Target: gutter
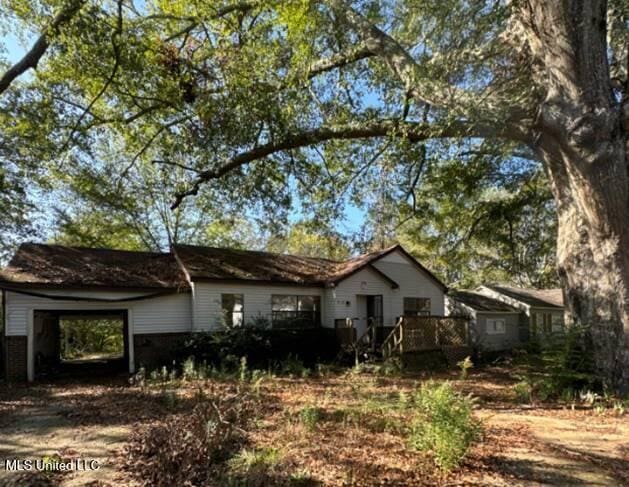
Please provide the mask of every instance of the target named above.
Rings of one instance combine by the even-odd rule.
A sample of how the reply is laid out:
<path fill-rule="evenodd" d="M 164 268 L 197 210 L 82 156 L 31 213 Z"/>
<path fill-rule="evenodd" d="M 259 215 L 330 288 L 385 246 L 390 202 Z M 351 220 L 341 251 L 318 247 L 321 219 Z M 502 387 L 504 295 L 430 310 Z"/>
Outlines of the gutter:
<path fill-rule="evenodd" d="M 27 291 L 23 289 L 13 289 L 8 287 L 2 289 L 3 295 L 3 304 L 6 291 L 10 291 L 19 294 L 53 300 L 66 301 L 98 302 L 113 303 L 138 301 L 172 294 L 176 294 L 178 292 L 172 290 L 162 291 L 150 294 L 125 298 L 107 299 L 103 298 L 74 296 L 52 295 L 31 291 Z"/>

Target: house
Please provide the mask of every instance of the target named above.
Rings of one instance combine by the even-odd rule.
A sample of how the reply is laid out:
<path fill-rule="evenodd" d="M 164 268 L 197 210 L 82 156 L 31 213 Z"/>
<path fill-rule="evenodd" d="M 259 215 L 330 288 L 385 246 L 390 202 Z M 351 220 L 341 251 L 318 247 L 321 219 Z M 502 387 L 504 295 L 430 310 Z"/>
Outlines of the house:
<path fill-rule="evenodd" d="M 564 303 L 563 292 L 561 288 L 541 289 L 536 289 L 489 285 L 483 285 L 478 288 L 478 292 L 510 305 L 522 311 L 530 333 L 540 336 L 547 336 L 564 332 Z"/>
<path fill-rule="evenodd" d="M 254 322 L 264 322 L 275 328 L 290 326 L 318 326 L 334 328 L 336 323 L 350 319 L 360 336 L 371 322 L 381 326 L 393 326 L 397 317 L 403 315 L 443 315 L 446 286 L 399 245 L 340 262 L 324 259 L 261 252 L 182 245 L 174 246 L 169 253 L 139 252 L 27 243 L 19 248 L 7 267 L 0 272 L 0 286 L 3 296 L 5 367 L 7 378 L 14 380 L 35 380 L 46 362 L 59 361 L 59 323 L 77 316 L 83 319 L 115 319 L 123 323 L 124 365 L 131 373 L 139 366 L 158 362 L 182 339 L 195 332 L 216 330 L 225 325 L 241 326 Z"/>
<path fill-rule="evenodd" d="M 502 351 L 516 348 L 524 343 L 527 335 L 522 329 L 524 325 L 522 318 L 523 314 L 521 310 L 504 302 L 485 295 L 473 290 L 450 291 L 446 299 L 446 311 L 448 315 L 457 316 L 467 316 L 470 320 L 470 340 L 475 349 L 487 351 Z"/>
<path fill-rule="evenodd" d="M 527 343 L 532 335 L 547 337 L 563 332 L 564 322 L 563 294 L 561 289 L 535 289 L 488 285 L 483 285 L 474 290 L 451 291 L 448 296 L 446 307 L 448 315 L 462 315 L 470 318 L 471 339 L 478 349 L 494 351 L 511 349 Z"/>

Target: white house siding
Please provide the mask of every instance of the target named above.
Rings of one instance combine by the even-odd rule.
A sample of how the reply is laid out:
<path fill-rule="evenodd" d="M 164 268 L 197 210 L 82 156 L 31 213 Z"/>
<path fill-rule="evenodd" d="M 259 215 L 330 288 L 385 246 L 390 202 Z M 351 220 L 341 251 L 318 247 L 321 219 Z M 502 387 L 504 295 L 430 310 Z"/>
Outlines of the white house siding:
<path fill-rule="evenodd" d="M 324 289 L 320 287 L 314 287 L 270 284 L 245 284 L 194 282 L 194 308 L 193 312 L 194 320 L 193 331 L 204 331 L 221 328 L 222 322 L 222 303 L 221 294 L 242 294 L 244 301 L 244 319 L 245 325 L 257 318 L 271 319 L 272 303 L 272 295 L 304 295 L 321 296 L 321 311 L 322 321 L 326 315 L 326 305 L 324 297 Z"/>
<path fill-rule="evenodd" d="M 403 312 L 403 297 L 431 298 L 431 314 L 435 316 L 444 316 L 445 296 L 443 288 L 434 279 L 417 267 L 414 263 L 401 253 L 396 251 L 376 261 L 373 265 L 399 284 L 400 287 L 391 294 L 391 304 L 392 316 L 400 316 Z"/>
<path fill-rule="evenodd" d="M 192 306 L 190 293 L 180 293 L 138 301 L 128 303 L 131 307 L 133 314 L 134 334 L 170 333 L 189 332 L 192 328 L 192 318 L 191 314 Z"/>
<path fill-rule="evenodd" d="M 389 282 L 372 269 L 366 267 L 338 283 L 336 287 L 325 290 L 329 293 L 332 306 L 332 316 L 336 319 L 350 318 L 354 320 L 359 336 L 366 328 L 366 301 L 356 297 L 367 295 L 383 295 L 383 317 L 385 326 L 393 325 L 394 313 L 391 307 L 391 295 L 393 291 Z M 334 320 L 329 320 L 324 326 L 334 326 Z M 357 305 L 361 300 L 361 308 Z"/>
<path fill-rule="evenodd" d="M 88 301 L 54 300 L 7 291 L 6 296 L 6 335 L 19 336 L 27 335 L 28 313 L 33 310 L 131 310 L 131 323 L 134 334 L 145 334 L 179 332 L 191 331 L 191 299 L 189 293 L 184 293 L 161 296 L 138 301 L 114 302 Z M 101 299 L 121 299 L 144 295 L 148 293 L 125 292 L 63 291 L 41 290 L 34 289 L 30 291 L 51 295 L 58 295 L 78 297 L 97 297 Z"/>

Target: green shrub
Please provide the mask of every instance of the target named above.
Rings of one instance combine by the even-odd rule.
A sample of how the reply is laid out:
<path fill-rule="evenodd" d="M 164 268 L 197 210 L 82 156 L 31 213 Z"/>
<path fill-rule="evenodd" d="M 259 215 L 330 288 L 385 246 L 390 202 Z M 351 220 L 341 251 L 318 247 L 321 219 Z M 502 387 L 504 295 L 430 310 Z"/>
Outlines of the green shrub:
<path fill-rule="evenodd" d="M 182 366 L 182 376 L 183 380 L 193 380 L 197 378 L 197 374 L 194 357 L 190 357 L 185 360 Z"/>
<path fill-rule="evenodd" d="M 261 448 L 259 449 L 243 449 L 228 461 L 229 468 L 232 473 L 241 474 L 250 474 L 256 471 L 266 471 L 280 463 L 283 457 L 280 451 L 274 448 Z"/>
<path fill-rule="evenodd" d="M 289 354 L 286 359 L 276 362 L 273 368 L 276 373 L 280 375 L 285 375 L 293 377 L 300 377 L 305 378 L 311 376 L 311 370 L 305 366 L 303 362 L 299 357 Z"/>
<path fill-rule="evenodd" d="M 378 373 L 385 376 L 390 376 L 399 375 L 402 371 L 403 368 L 401 359 L 397 356 L 393 356 L 388 358 L 381 363 Z"/>
<path fill-rule="evenodd" d="M 409 440 L 412 447 L 425 452 L 430 452 L 439 468 L 445 471 L 449 471 L 458 465 L 480 433 L 480 423 L 472 416 L 473 400 L 468 396 L 463 396 L 454 391 L 450 383 L 446 382 L 440 384 L 430 381 L 421 385 L 414 398 L 418 416 L 413 422 Z"/>
<path fill-rule="evenodd" d="M 194 356 L 197 363 L 206 363 L 224 372 L 238 371 L 240 357 L 247 357 L 248 367 L 266 370 L 281 361 L 297 358 L 304 363 L 313 366 L 322 360 L 334 360 L 338 352 L 338 346 L 334 330 L 321 327 L 317 328 L 297 330 L 289 329 L 270 329 L 263 319 L 243 327 L 229 328 L 209 332 L 195 333 L 180 346 L 176 352 L 177 360 L 181 363 L 189 357 Z"/>
<path fill-rule="evenodd" d="M 160 399 L 163 405 L 165 406 L 167 410 L 172 411 L 176 408 L 178 401 L 178 396 L 176 391 L 172 390 L 167 390 L 165 389 L 161 391 Z"/>
<path fill-rule="evenodd" d="M 517 402 L 527 404 L 531 403 L 532 399 L 532 387 L 529 381 L 523 380 L 513 386 L 512 389 L 516 397 Z"/>
<path fill-rule="evenodd" d="M 602 384 L 597 383 L 594 373 L 594 364 L 591 352 L 591 338 L 587 327 L 569 327 L 564 334 L 556 337 L 548 342 L 541 352 L 542 365 L 546 375 L 535 384 L 535 393 L 540 400 L 557 399 L 567 389 L 577 390 L 590 389 L 602 390 Z"/>
<path fill-rule="evenodd" d="M 591 339 L 588 327 L 573 327 L 567 328 L 564 334 L 548 336 L 542 345 L 537 335 L 531 336 L 531 342 L 535 345 L 530 349 L 536 351 L 521 358 L 530 371 L 525 380 L 527 384 L 526 398 L 521 397 L 521 402 L 529 402 L 533 400 L 546 401 L 561 400 L 567 402 L 573 401 L 576 396 L 576 391 L 588 390 L 603 391 L 603 384 L 596 378 L 591 351 Z M 515 385 L 514 390 L 519 397 L 518 391 L 524 394 L 524 385 Z"/>
<path fill-rule="evenodd" d="M 305 469 L 301 469 L 294 472 L 290 475 L 290 485 L 294 487 L 303 486 L 316 486 L 321 485 L 313 476 L 309 470 Z"/>
<path fill-rule="evenodd" d="M 458 362 L 457 365 L 461 371 L 460 375 L 460 379 L 462 380 L 466 380 L 468 376 L 468 373 L 469 369 L 473 368 L 474 365 L 472 361 L 470 356 L 468 356 L 463 360 Z"/>
<path fill-rule="evenodd" d="M 300 421 L 308 430 L 313 431 L 318 423 L 323 419 L 324 415 L 324 410 L 318 407 L 314 406 L 306 406 L 299 411 L 299 417 Z"/>

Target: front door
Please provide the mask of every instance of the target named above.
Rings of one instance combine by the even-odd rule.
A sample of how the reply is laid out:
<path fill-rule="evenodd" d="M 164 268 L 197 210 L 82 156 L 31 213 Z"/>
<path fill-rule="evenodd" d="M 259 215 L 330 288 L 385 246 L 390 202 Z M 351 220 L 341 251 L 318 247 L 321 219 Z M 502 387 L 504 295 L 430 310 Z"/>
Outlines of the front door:
<path fill-rule="evenodd" d="M 378 327 L 382 326 L 383 322 L 383 299 L 382 295 L 369 295 L 366 300 L 367 308 L 367 315 L 368 323 L 372 322 Z"/>

